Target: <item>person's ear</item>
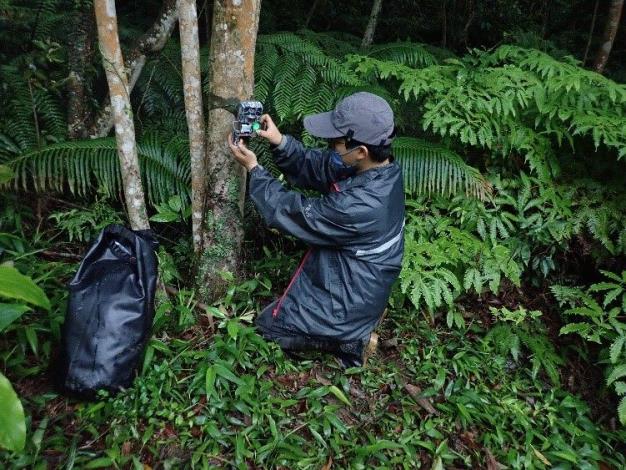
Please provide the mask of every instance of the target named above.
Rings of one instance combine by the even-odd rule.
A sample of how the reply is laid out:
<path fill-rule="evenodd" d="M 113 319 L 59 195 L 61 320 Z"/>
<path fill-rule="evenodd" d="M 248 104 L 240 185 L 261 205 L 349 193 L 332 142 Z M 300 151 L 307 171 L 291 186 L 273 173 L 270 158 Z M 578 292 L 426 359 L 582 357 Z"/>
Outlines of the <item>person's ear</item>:
<path fill-rule="evenodd" d="M 357 152 L 357 159 L 359 160 L 363 160 L 368 158 L 369 154 L 367 147 L 363 146 L 359 146 Z"/>

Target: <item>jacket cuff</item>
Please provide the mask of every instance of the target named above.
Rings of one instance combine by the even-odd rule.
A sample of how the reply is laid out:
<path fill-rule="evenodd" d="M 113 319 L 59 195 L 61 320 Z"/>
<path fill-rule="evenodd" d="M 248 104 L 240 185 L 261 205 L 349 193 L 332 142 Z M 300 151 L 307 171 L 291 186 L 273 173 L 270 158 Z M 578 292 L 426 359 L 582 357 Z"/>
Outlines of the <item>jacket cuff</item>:
<path fill-rule="evenodd" d="M 284 134 L 282 136 L 281 142 L 273 149 L 276 151 L 283 151 L 287 145 L 289 136 Z"/>
<path fill-rule="evenodd" d="M 256 166 L 251 169 L 248 173 L 249 175 L 253 175 L 265 169 L 259 164 L 256 165 Z"/>

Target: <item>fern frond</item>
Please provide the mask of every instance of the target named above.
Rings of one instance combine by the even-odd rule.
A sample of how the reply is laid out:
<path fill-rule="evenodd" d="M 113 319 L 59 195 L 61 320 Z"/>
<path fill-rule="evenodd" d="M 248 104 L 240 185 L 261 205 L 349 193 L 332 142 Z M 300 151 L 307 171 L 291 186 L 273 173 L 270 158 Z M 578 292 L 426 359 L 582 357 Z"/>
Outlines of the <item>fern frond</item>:
<path fill-rule="evenodd" d="M 394 140 L 392 147 L 393 153 L 403 171 L 406 192 L 418 194 L 435 193 L 448 195 L 463 191 L 466 195 L 484 199 L 491 190 L 491 186 L 478 170 L 466 164 L 459 155 L 444 146 L 438 145 L 419 139 L 407 137 L 399 137 Z"/>
<path fill-rule="evenodd" d="M 103 138 L 101 139 L 65 142 L 30 151 L 8 162 L 15 173 L 14 185 L 27 190 L 31 185 L 37 191 L 55 190 L 62 191 L 67 188 L 74 194 L 83 196 L 99 189 L 109 195 L 119 197 L 122 193 L 121 176 L 115 138 Z M 162 142 L 156 134 L 146 134 L 138 144 L 137 148 L 142 174 L 142 178 L 149 202 L 155 204 L 166 201 L 172 194 L 190 194 L 190 172 L 187 142 L 181 139 Z"/>
<path fill-rule="evenodd" d="M 408 41 L 404 42 L 398 42 L 376 45 L 369 49 L 367 56 L 398 63 L 414 68 L 418 68 L 430 66 L 438 63 L 438 59 L 424 45 L 417 43 L 413 43 Z"/>

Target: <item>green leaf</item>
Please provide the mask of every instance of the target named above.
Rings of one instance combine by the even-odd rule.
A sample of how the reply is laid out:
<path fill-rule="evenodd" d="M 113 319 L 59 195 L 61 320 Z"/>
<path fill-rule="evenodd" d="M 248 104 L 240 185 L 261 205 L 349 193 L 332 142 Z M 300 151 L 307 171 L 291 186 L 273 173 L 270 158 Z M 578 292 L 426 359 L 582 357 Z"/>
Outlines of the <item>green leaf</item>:
<path fill-rule="evenodd" d="M 25 443 L 26 431 L 24 412 L 22 405 L 8 379 L 0 372 L 0 446 L 12 451 L 21 451 L 24 447 Z"/>
<path fill-rule="evenodd" d="M 215 368 L 215 372 L 220 376 L 238 385 L 242 385 L 245 383 L 239 378 L 231 371 L 224 366 L 220 364 L 215 364 L 213 367 Z"/>
<path fill-rule="evenodd" d="M 238 333 L 240 329 L 240 325 L 239 322 L 235 321 L 228 321 L 227 326 L 227 330 L 230 337 L 234 339 L 236 338 Z"/>
<path fill-rule="evenodd" d="M 38 353 L 38 340 L 37 335 L 35 329 L 31 326 L 26 326 L 24 330 L 28 342 L 34 354 L 37 355 Z"/>
<path fill-rule="evenodd" d="M 176 212 L 176 213 L 180 212 L 182 205 L 182 201 L 180 195 L 174 195 L 168 200 L 168 204 L 172 211 Z"/>
<path fill-rule="evenodd" d="M 0 266 L 0 297 L 5 297 L 22 300 L 26 302 L 43 308 L 49 311 L 50 307 L 50 302 L 43 290 L 34 283 L 31 278 L 23 275 L 13 267 L 7 266 Z"/>
<path fill-rule="evenodd" d="M 104 468 L 106 467 L 109 468 L 113 466 L 113 460 L 109 457 L 101 457 L 90 461 L 90 462 L 86 464 L 83 468 L 87 469 Z"/>
<path fill-rule="evenodd" d="M 384 439 L 372 444 L 362 447 L 357 447 L 356 451 L 356 455 L 363 456 L 372 454 L 380 451 L 386 449 L 398 449 L 403 448 L 403 445 L 389 440 Z"/>
<path fill-rule="evenodd" d="M 574 452 L 566 450 L 562 450 L 564 451 L 555 451 L 551 452 L 551 454 L 569 462 L 576 464 L 578 463 L 578 457 Z"/>
<path fill-rule="evenodd" d="M 216 370 L 212 365 L 206 370 L 205 383 L 205 388 L 207 396 L 215 395 L 215 388 Z"/>
<path fill-rule="evenodd" d="M 437 456 L 433 462 L 432 467 L 431 465 L 431 470 L 444 470 L 444 469 L 441 457 L 439 456 Z"/>
<path fill-rule="evenodd" d="M 345 395 L 339 388 L 334 385 L 329 386 L 329 391 L 337 398 L 341 401 L 348 406 L 352 406 L 350 402 Z"/>
<path fill-rule="evenodd" d="M 623 397 L 620 401 L 619 405 L 618 406 L 618 416 L 621 424 L 626 426 L 626 397 Z"/>
<path fill-rule="evenodd" d="M 5 165 L 0 165 L 0 185 L 8 182 L 13 178 L 14 174 L 11 168 Z"/>
<path fill-rule="evenodd" d="M 611 385 L 613 382 L 622 377 L 626 376 L 626 364 L 622 364 L 614 368 L 607 379 L 607 385 Z"/>
<path fill-rule="evenodd" d="M 10 304 L 0 303 L 0 333 L 14 321 L 21 317 L 25 312 L 31 310 L 28 306 L 21 304 Z"/>
<path fill-rule="evenodd" d="M 626 339 L 626 337 L 622 336 L 618 338 L 617 338 L 610 347 L 609 352 L 610 350 L 610 360 L 613 364 L 617 363 L 617 361 L 621 352 L 623 346 Z"/>
<path fill-rule="evenodd" d="M 619 382 L 615 382 L 615 392 L 619 395 L 626 395 L 626 382 L 618 381 Z"/>
<path fill-rule="evenodd" d="M 152 216 L 149 220 L 155 222 L 166 223 L 170 222 L 177 221 L 179 218 L 178 214 L 167 209 L 165 210 L 161 210 L 156 214 Z"/>

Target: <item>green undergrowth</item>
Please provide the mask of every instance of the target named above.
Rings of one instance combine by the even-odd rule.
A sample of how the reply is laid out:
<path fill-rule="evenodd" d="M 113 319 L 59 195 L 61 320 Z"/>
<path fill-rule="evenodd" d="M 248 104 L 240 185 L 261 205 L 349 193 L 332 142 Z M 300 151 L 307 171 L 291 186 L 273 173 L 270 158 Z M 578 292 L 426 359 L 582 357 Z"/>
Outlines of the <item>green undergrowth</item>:
<path fill-rule="evenodd" d="M 330 355 L 313 355 L 297 363 L 257 335 L 251 325 L 254 314 L 286 286 L 301 254 L 297 245 L 266 233 L 242 283 L 233 281 L 225 296 L 207 309 L 215 316 L 214 330 L 194 291 L 187 291 L 180 250 L 165 243 L 159 257 L 163 281 L 179 287 L 178 293 L 158 302 L 150 341 L 132 389 L 88 403 L 59 396 L 52 388 L 48 370 L 59 341 L 67 297 L 66 285 L 77 266 L 76 260 L 50 260 L 42 249 L 78 253 L 76 242 L 68 245 L 69 225 L 51 228 L 45 223 L 29 237 L 35 218 L 25 209 L 2 212 L 0 231 L 1 262 L 9 263 L 43 289 L 50 300 L 50 310 L 29 310 L 0 334 L 0 371 L 9 379 L 23 405 L 26 418 L 26 445 L 22 452 L 0 451 L 0 468 L 245 468 L 422 468 L 435 470 L 460 468 L 559 469 L 625 468 L 624 447 L 626 429 L 610 423 L 616 405 L 597 410 L 598 402 L 614 399 L 602 382 L 569 384 L 576 367 L 571 360 L 577 343 L 552 344 L 555 338 L 548 334 L 550 315 L 507 303 L 488 314 L 477 300 L 493 300 L 487 293 L 481 297 L 460 296 L 452 315 L 432 315 L 401 299 L 403 294 L 396 290 L 393 306 L 380 328 L 381 348 L 365 368 L 342 370 Z M 89 238 L 78 233 L 101 221 L 94 215 L 93 223 L 72 223 L 74 240 Z M 590 404 L 581 399 L 584 384 L 599 397 Z M 602 373 L 590 354 L 585 362 Z M 508 299 L 508 289 L 499 298 Z M 63 220 L 75 220 L 70 213 Z"/>
<path fill-rule="evenodd" d="M 320 468 L 330 462 L 337 468 L 484 468 L 497 462 L 511 468 L 598 468 L 600 461 L 620 469 L 626 463 L 617 446 L 626 439 L 626 433 L 602 431 L 590 418 L 590 408 L 579 398 L 554 385 L 540 374 L 534 378 L 529 365 L 500 354 L 475 324 L 466 330 L 451 330 L 408 319 L 409 312 L 395 311 L 389 315 L 381 330 L 387 346 L 365 367 L 342 371 L 330 356 L 317 356 L 298 363 L 289 359 L 274 345 L 263 341 L 250 326 L 238 320 L 221 319 L 216 336 L 211 336 L 203 320 L 181 332 L 174 314 L 163 323 L 150 343 L 150 352 L 132 388 L 112 397 L 104 395 L 96 402 L 82 403 L 60 397 L 50 390 L 42 374 L 21 378 L 13 377 L 27 413 L 27 443 L 23 454 L 0 453 L 5 468 L 143 468 L 143 464 L 165 468 Z"/>

